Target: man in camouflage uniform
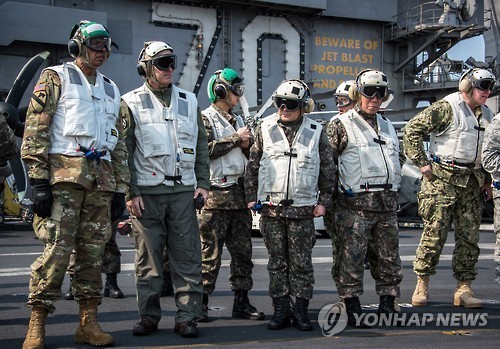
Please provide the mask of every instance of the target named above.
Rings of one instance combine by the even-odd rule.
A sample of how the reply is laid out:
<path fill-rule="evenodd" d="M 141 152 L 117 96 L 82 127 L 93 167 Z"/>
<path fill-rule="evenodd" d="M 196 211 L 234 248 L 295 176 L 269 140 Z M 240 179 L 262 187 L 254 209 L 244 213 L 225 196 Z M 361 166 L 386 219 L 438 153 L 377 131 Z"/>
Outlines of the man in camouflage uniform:
<path fill-rule="evenodd" d="M 404 161 L 404 155 L 399 150 L 399 141 L 391 121 L 377 113 L 383 101 L 389 97 L 387 76 L 378 70 L 365 70 L 359 73 L 354 84 L 350 87 L 349 94 L 350 98 L 355 101 L 355 107 L 327 124 L 327 134 L 337 160 L 339 173 L 338 194 L 335 216 L 337 224 L 338 253 L 334 266 L 334 275 L 339 295 L 345 304 L 348 316 L 348 322 L 351 326 L 366 327 L 364 322 L 357 324 L 355 315 L 361 314 L 359 295 L 363 294 L 364 259 L 367 254 L 371 273 L 376 283 L 376 291 L 380 298 L 378 313 L 390 314 L 395 312 L 395 298 L 400 296 L 400 284 L 402 279 L 397 216 L 398 191 L 401 177 L 401 166 Z"/>
<path fill-rule="evenodd" d="M 435 274 L 440 255 L 445 244 L 448 232 L 454 222 L 455 247 L 452 260 L 453 275 L 457 281 L 453 304 L 472 308 L 482 307 L 482 301 L 474 297 L 470 286 L 477 273 L 476 265 L 480 251 L 478 244 L 480 223 L 482 214 L 482 193 L 491 198 L 490 178 L 481 166 L 481 151 L 485 129 L 493 117 L 492 112 L 484 105 L 489 97 L 494 86 L 495 76 L 486 70 L 474 68 L 462 75 L 459 84 L 459 91 L 451 94 L 429 106 L 409 121 L 405 127 L 403 140 L 406 153 L 410 159 L 420 170 L 423 176 L 420 192 L 418 194 L 418 213 L 423 218 L 424 228 L 413 265 L 418 278 L 416 288 L 411 300 L 414 306 L 427 306 L 429 277 Z M 424 150 L 424 139 L 430 135 L 429 157 Z"/>
<path fill-rule="evenodd" d="M 4 217 L 3 205 L 4 201 L 4 184 L 5 178 L 11 174 L 11 170 L 9 165 L 7 161 L 20 153 L 18 149 L 15 134 L 9 126 L 4 116 L 0 114 L 0 224 L 3 223 Z"/>
<path fill-rule="evenodd" d="M 321 125 L 303 115 L 312 111 L 315 103 L 311 98 L 308 86 L 301 79 L 284 80 L 279 86 L 273 97 L 277 112 L 264 119 L 255 130 L 255 142 L 251 148 L 245 176 L 245 191 L 248 208 L 256 209 L 262 205 L 260 227 L 269 256 L 268 268 L 270 280 L 269 293 L 273 300 L 274 314 L 268 325 L 268 329 L 277 330 L 290 326 L 290 316 L 293 316 L 293 325 L 300 330 L 309 331 L 313 329 L 307 314 L 309 302 L 313 295 L 314 275 L 312 260 L 312 249 L 315 243 L 314 217 L 324 216 L 327 206 L 332 200 L 336 169 L 331 148 Z M 291 315 L 291 295 L 296 297 L 294 311 Z"/>
<path fill-rule="evenodd" d="M 332 256 L 333 262 L 331 272 L 333 280 L 338 280 L 337 270 L 334 266 L 337 260 L 338 240 L 337 242 L 338 234 L 336 233 L 335 210 L 335 204 L 333 203 L 327 209 L 325 216 L 323 217 L 325 229 L 328 235 L 330 236 L 332 244 Z M 335 91 L 334 95 L 335 103 L 338 109 L 338 114 L 334 115 L 330 120 L 330 122 L 336 119 L 341 115 L 353 108 L 355 105 L 354 101 L 349 97 L 348 93 L 350 86 L 354 84 L 354 80 L 349 80 L 341 83 Z"/>
<path fill-rule="evenodd" d="M 28 302 L 32 310 L 28 331 L 23 348 L 44 348 L 46 316 L 55 310 L 54 304 L 61 296 L 61 287 L 70 259 L 72 251 L 76 250 L 75 275 L 73 282 L 73 290 L 80 309 L 80 324 L 76 332 L 75 341 L 96 346 L 112 345 L 114 339 L 111 335 L 102 331 L 96 320 L 97 307 L 101 301 L 102 281 L 101 276 L 102 258 L 105 244 L 111 232 L 111 219 L 122 214 L 125 207 L 124 199 L 130 174 L 128 169 L 126 152 L 121 123 L 118 119 L 120 96 L 117 86 L 97 70 L 109 58 L 111 47 L 110 34 L 104 26 L 95 22 L 83 21 L 74 26 L 68 48 L 75 61 L 43 70 L 31 97 L 22 147 L 22 157 L 26 164 L 34 194 L 34 227 L 37 237 L 44 242 L 44 252 L 32 265 Z"/>
<path fill-rule="evenodd" d="M 482 151 L 482 164 L 485 170 L 491 174 L 493 182 L 492 181 L 494 208 L 494 230 L 496 237 L 496 242 L 494 258 L 496 266 L 495 282 L 500 283 L 500 112 L 492 120 L 485 133 Z"/>
<path fill-rule="evenodd" d="M 207 133 L 210 160 L 211 184 L 208 200 L 198 217 L 202 243 L 202 270 L 204 289 L 202 309 L 202 316 L 198 321 L 208 321 L 208 296 L 214 291 L 221 264 L 221 259 L 224 243 L 231 255 L 230 276 L 231 288 L 235 293 L 232 316 L 255 320 L 263 320 L 265 315 L 249 303 L 248 292 L 253 287 L 252 271 L 253 267 L 251 234 L 252 230 L 252 219 L 250 211 L 246 205 L 243 186 L 243 178 L 250 147 L 253 142 L 251 131 L 239 115 L 235 114 L 232 109 L 237 106 L 244 90 L 242 80 L 234 69 L 227 68 L 215 72 L 207 84 L 208 95 L 212 104 L 201 113 Z"/>

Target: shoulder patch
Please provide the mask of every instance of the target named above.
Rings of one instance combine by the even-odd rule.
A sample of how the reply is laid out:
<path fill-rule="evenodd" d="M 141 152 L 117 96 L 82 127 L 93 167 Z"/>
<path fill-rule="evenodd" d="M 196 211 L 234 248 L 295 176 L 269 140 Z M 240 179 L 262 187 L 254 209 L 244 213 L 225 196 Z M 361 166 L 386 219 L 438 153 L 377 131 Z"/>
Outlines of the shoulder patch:
<path fill-rule="evenodd" d="M 34 93 L 41 91 L 45 91 L 45 83 L 41 83 L 41 84 L 36 85 L 33 92 Z"/>
<path fill-rule="evenodd" d="M 35 89 L 31 97 L 30 103 L 30 107 L 33 111 L 37 113 L 41 113 L 44 109 L 47 103 L 47 94 L 45 88 L 45 84 L 43 84 L 44 88 L 42 90 L 41 88 L 37 90 Z"/>
<path fill-rule="evenodd" d="M 126 130 L 128 127 L 128 122 L 126 118 L 124 116 L 121 120 L 121 123 L 124 130 Z"/>

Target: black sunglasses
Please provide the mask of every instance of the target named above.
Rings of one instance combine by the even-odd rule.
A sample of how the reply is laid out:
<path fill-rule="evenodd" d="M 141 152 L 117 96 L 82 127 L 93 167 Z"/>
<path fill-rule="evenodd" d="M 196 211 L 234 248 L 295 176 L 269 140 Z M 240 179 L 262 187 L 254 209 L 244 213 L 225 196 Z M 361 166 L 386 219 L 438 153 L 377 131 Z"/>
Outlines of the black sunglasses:
<path fill-rule="evenodd" d="M 275 97 L 274 101 L 277 108 L 280 109 L 284 106 L 285 106 L 286 110 L 290 111 L 294 111 L 300 108 L 302 106 L 301 105 L 300 101 L 296 100 L 288 99 L 280 97 Z"/>
<path fill-rule="evenodd" d="M 152 65 L 161 70 L 168 70 L 169 68 L 174 69 L 176 68 L 176 55 L 165 55 L 152 59 L 151 61 Z"/>
<path fill-rule="evenodd" d="M 480 79 L 482 80 L 477 80 L 473 82 L 473 87 L 477 88 L 483 91 L 493 91 L 495 83 L 495 81 L 491 79 Z"/>
<path fill-rule="evenodd" d="M 368 85 L 364 85 L 359 88 L 359 92 L 364 96 L 368 98 L 374 98 L 376 94 L 379 98 L 383 98 L 387 95 L 388 89 L 386 86 Z"/>

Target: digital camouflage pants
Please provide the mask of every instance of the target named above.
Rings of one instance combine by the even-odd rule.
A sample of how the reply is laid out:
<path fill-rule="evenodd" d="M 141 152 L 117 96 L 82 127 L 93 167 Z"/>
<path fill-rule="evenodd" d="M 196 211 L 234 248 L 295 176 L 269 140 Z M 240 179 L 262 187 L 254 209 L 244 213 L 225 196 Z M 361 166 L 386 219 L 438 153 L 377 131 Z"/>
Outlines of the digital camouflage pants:
<path fill-rule="evenodd" d="M 479 240 L 479 233 L 482 211 L 482 205 L 479 185 L 476 179 L 471 175 L 466 188 L 455 186 L 434 177 L 431 181 L 423 179 L 421 186 L 421 190 L 418 194 L 418 211 L 423 220 L 424 227 L 419 246 L 417 247 L 415 260 L 413 264 L 414 272 L 418 275 L 432 275 L 436 274 L 436 268 L 452 224 L 454 224 L 455 247 L 453 251 L 452 262 L 453 276 L 460 281 L 474 280 L 477 274 L 476 266 L 480 252 L 478 244 Z"/>
<path fill-rule="evenodd" d="M 338 241 L 336 262 L 334 266 L 337 277 L 336 284 L 340 298 L 348 298 L 357 297 L 363 293 L 364 259 L 366 254 L 368 259 L 371 274 L 375 281 L 377 295 L 385 295 L 400 296 L 400 285 L 402 278 L 397 215 L 396 212 L 378 212 L 362 210 L 353 210 L 339 205 L 336 214 Z"/>
<path fill-rule="evenodd" d="M 260 227 L 269 256 L 268 266 L 267 267 L 269 274 L 269 293 L 272 298 L 277 298 L 289 295 L 307 299 L 311 299 L 313 295 L 314 275 L 314 270 L 312 260 L 312 250 L 316 240 L 315 236 L 316 232 L 314 225 L 313 219 L 308 219 L 274 218 L 261 216 Z"/>
<path fill-rule="evenodd" d="M 253 286 L 252 271 L 253 267 L 252 256 L 252 243 L 251 239 L 252 225 L 252 218 L 249 209 L 239 210 L 221 210 L 211 209 L 209 210 L 204 210 L 198 215 L 198 219 L 200 228 L 202 252 L 202 269 L 204 292 L 210 294 L 214 291 L 221 264 L 221 259 L 224 243 L 231 257 L 229 279 L 232 291 L 243 290 L 250 290 Z"/>
<path fill-rule="evenodd" d="M 494 201 L 494 230 L 496 237 L 496 241 L 494 259 L 496 265 L 496 269 L 495 280 L 496 282 L 500 283 L 500 192 L 498 189 L 494 189 L 495 196 Z"/>

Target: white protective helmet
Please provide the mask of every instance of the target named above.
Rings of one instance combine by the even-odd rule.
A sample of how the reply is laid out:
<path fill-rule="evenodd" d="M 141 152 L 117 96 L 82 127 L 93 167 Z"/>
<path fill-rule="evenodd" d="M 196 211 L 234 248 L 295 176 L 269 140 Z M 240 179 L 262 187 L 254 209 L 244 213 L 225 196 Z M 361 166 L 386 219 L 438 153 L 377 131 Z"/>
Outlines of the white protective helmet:
<path fill-rule="evenodd" d="M 139 75 L 146 78 L 151 72 L 151 64 L 156 66 L 162 70 L 166 70 L 170 67 L 175 70 L 176 64 L 176 57 L 174 54 L 164 55 L 157 59 L 155 59 L 155 56 L 162 51 L 169 50 L 173 52 L 173 48 L 165 42 L 159 41 L 144 42 L 144 48 L 140 51 L 137 63 L 137 70 Z"/>
<path fill-rule="evenodd" d="M 356 84 L 354 80 L 348 80 L 343 82 L 339 85 L 335 91 L 334 96 L 336 100 L 336 103 L 338 107 L 345 107 L 353 103 L 353 101 L 349 96 L 349 89 Z M 347 100 L 343 99 L 339 99 L 335 97 L 347 97 Z"/>
<path fill-rule="evenodd" d="M 306 83 L 301 80 L 297 79 L 289 79 L 291 80 L 286 80 L 281 83 L 275 92 L 272 97 L 275 104 L 278 109 L 283 105 L 283 100 L 288 101 L 296 101 L 295 104 L 287 102 L 288 105 L 286 105 L 287 109 L 291 111 L 296 109 L 303 108 L 305 113 L 311 113 L 314 109 L 314 102 L 312 98 L 310 98 L 310 92 L 309 88 Z"/>
<path fill-rule="evenodd" d="M 477 68 L 472 68 L 462 75 L 460 79 L 459 86 L 460 91 L 469 91 L 473 87 L 477 88 L 484 91 L 486 90 L 493 91 L 495 83 L 496 78 L 493 73 L 485 69 Z"/>
<path fill-rule="evenodd" d="M 154 42 L 149 42 L 147 45 L 144 49 L 144 54 L 141 58 L 143 59 L 141 60 L 147 60 L 152 58 L 162 51 L 167 50 L 173 51 L 173 49 L 171 46 L 164 42 L 158 41 L 152 41 Z"/>
<path fill-rule="evenodd" d="M 383 72 L 376 70 L 368 69 L 370 70 L 364 70 L 359 73 L 356 82 L 356 90 L 360 93 L 366 97 L 371 98 L 378 94 L 379 98 L 385 99 L 389 96 L 388 81 L 387 76 Z"/>
<path fill-rule="evenodd" d="M 278 88 L 272 98 L 279 97 L 294 100 L 300 101 L 304 101 L 308 96 L 309 91 L 307 85 L 301 81 L 296 79 L 292 79 L 290 80 L 286 80 L 282 82 Z"/>

